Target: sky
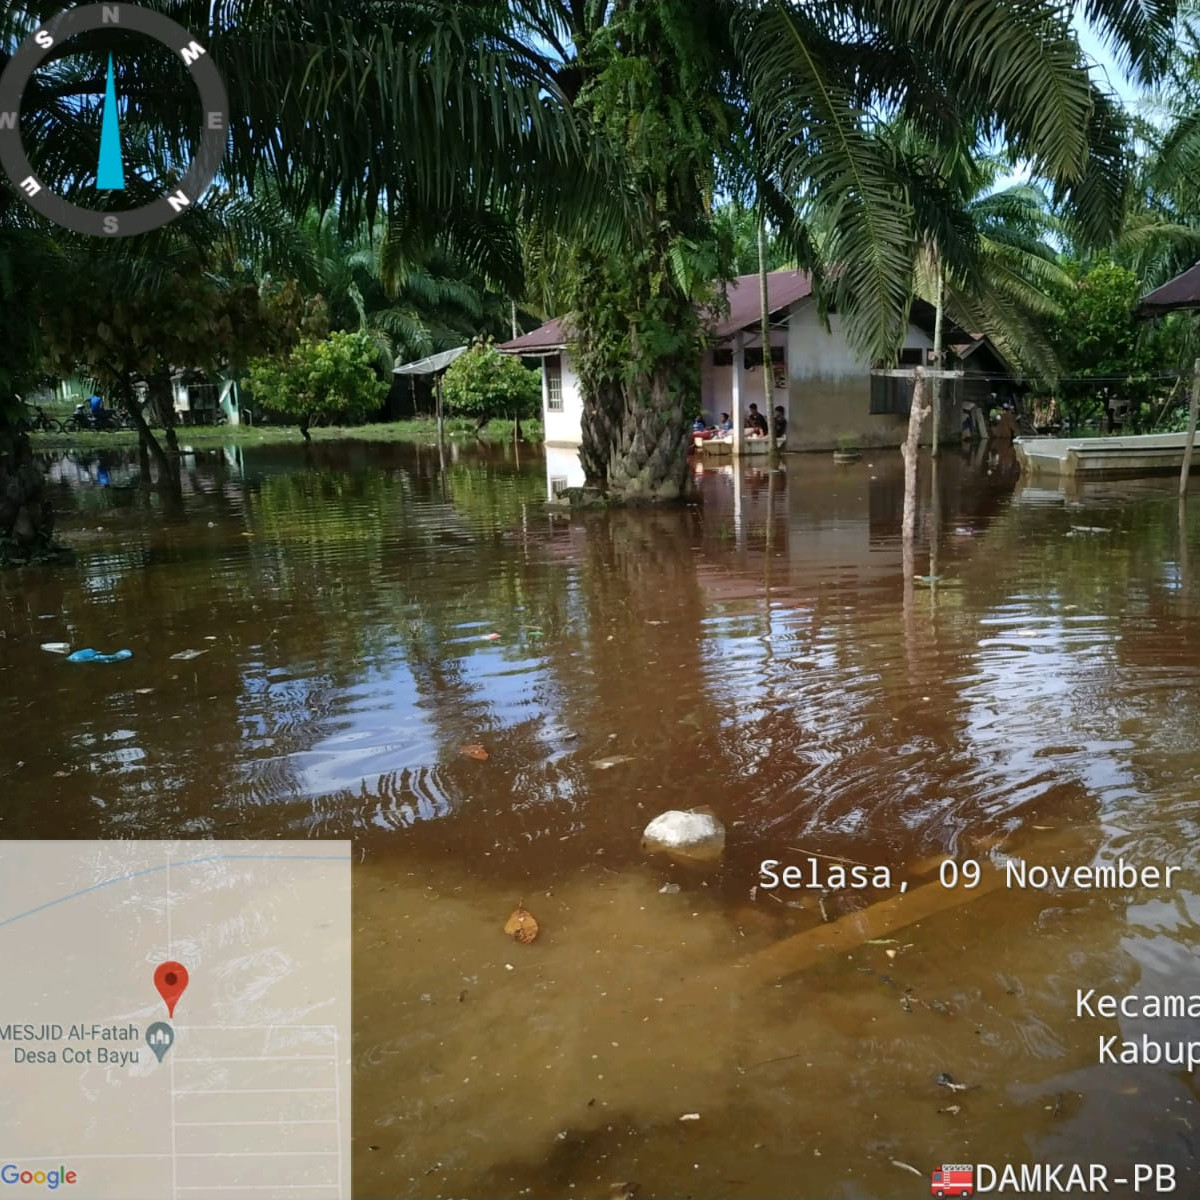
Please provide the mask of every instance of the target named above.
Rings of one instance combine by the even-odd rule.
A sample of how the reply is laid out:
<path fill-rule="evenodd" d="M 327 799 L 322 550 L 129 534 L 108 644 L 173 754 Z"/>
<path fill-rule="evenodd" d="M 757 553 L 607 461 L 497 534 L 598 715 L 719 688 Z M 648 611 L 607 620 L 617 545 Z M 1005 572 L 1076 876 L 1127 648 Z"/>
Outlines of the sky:
<path fill-rule="evenodd" d="M 1074 25 L 1085 56 L 1093 63 L 1093 76 L 1099 85 L 1112 92 L 1131 110 L 1137 110 L 1144 97 L 1140 86 L 1130 80 L 1114 55 L 1083 16 L 1083 4 L 1076 0 Z M 1016 183 L 1028 182 L 1030 175 L 1029 169 L 1023 167 L 997 180 L 996 186 L 998 190 Z"/>
<path fill-rule="evenodd" d="M 1099 83 L 1113 91 L 1129 106 L 1134 106 L 1141 98 L 1140 88 L 1129 80 L 1112 53 L 1103 43 L 1098 35 L 1082 15 L 1082 4 L 1076 4 L 1075 25 L 1081 46 L 1088 58 L 1094 62 L 1093 74 Z"/>

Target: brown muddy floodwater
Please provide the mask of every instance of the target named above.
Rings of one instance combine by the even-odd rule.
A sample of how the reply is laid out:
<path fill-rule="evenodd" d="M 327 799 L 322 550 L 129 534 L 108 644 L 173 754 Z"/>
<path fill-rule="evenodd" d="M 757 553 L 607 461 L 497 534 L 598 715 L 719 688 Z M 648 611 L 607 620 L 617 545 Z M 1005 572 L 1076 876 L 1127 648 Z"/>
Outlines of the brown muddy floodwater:
<path fill-rule="evenodd" d="M 638 1200 L 887 1200 L 930 1195 L 929 1173 L 938 1163 L 1104 1163 L 1124 1178 L 1137 1162 L 1175 1165 L 1179 1196 L 1196 1195 L 1200 1125 L 1195 1076 L 1187 1067 L 1101 1063 L 1100 1037 L 1192 1040 L 1200 1022 L 1079 1014 L 1077 988 L 1118 995 L 1199 992 L 1200 551 L 1192 512 L 1190 573 L 1170 480 L 1066 494 L 1027 486 L 985 458 L 943 457 L 933 506 L 926 462 L 922 524 L 912 572 L 943 582 L 905 581 L 899 537 L 902 482 L 897 454 L 836 468 L 825 456 L 790 456 L 781 473 L 701 471 L 699 504 L 680 511 L 568 517 L 545 510 L 546 464 L 534 451 L 458 454 L 443 478 L 430 448 L 350 444 L 195 455 L 180 512 L 138 492 L 121 458 L 53 460 L 63 534 L 79 551 L 75 565 L 0 577 L 0 833 L 3 837 L 353 837 L 355 844 L 354 1194 L 359 1200 L 622 1196 L 615 1183 L 638 1182 Z M 942 855 L 981 862 L 988 881 L 1009 853 L 1049 866 L 1115 862 L 1181 868 L 1170 886 L 941 889 L 935 864 Z M 688 870 L 642 854 L 640 831 L 658 812 L 704 804 L 728 826 L 728 847 L 719 866 Z M 892 869 L 892 889 L 771 891 L 758 885 L 764 858 L 807 866 L 809 852 Z M 39 648 L 48 640 L 134 653 L 125 663 L 73 665 Z M 532 946 L 511 942 L 502 925 L 522 899 L 543 930 Z M 895 917 L 900 882 L 921 919 Z"/>

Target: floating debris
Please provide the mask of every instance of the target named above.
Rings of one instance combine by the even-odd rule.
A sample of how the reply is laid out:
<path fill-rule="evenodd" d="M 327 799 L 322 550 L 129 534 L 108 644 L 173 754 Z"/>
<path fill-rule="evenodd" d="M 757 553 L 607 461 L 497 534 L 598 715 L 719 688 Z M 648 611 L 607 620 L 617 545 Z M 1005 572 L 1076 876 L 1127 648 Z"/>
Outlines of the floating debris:
<path fill-rule="evenodd" d="M 948 1072 L 941 1072 L 936 1077 L 935 1081 L 938 1086 L 944 1087 L 956 1092 L 968 1090 L 970 1085 L 957 1082 L 953 1078 Z"/>
<path fill-rule="evenodd" d="M 522 900 L 505 923 L 504 931 L 516 941 L 522 944 L 532 943 L 537 937 L 539 933 L 539 926 L 535 918 L 523 905 Z"/>
<path fill-rule="evenodd" d="M 132 652 L 126 648 L 110 653 L 101 653 L 91 648 L 87 648 L 76 651 L 68 656 L 67 661 L 74 663 L 92 662 L 111 663 L 125 660 L 132 657 Z"/>

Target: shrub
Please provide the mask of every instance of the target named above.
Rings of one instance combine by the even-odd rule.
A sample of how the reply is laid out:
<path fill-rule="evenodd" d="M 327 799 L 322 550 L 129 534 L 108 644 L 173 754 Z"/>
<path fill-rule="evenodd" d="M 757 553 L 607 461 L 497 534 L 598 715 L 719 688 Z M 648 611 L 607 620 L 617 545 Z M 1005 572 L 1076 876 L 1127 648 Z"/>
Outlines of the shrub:
<path fill-rule="evenodd" d="M 249 376 L 251 390 L 259 407 L 295 418 L 307 439 L 310 424 L 336 420 L 352 423 L 360 422 L 380 405 L 388 392 L 388 383 L 379 379 L 376 368 L 378 349 L 373 339 L 363 332 L 335 332 L 323 340 L 302 339 L 286 357 L 258 359 L 250 363 Z"/>

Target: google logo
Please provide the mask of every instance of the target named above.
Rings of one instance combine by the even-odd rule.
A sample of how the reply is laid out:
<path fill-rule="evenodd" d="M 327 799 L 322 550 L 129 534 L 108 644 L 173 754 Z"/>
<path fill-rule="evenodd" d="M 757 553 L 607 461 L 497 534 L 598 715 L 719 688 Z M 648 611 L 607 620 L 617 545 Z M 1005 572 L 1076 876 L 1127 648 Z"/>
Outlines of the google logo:
<path fill-rule="evenodd" d="M 0 1183 L 34 1185 L 44 1186 L 51 1190 L 55 1190 L 63 1184 L 75 1184 L 77 1180 L 77 1172 L 61 1166 L 57 1169 L 45 1170 L 40 1169 L 32 1171 L 20 1169 L 17 1165 L 9 1163 L 0 1168 Z"/>

